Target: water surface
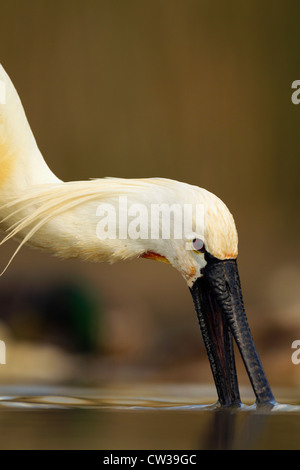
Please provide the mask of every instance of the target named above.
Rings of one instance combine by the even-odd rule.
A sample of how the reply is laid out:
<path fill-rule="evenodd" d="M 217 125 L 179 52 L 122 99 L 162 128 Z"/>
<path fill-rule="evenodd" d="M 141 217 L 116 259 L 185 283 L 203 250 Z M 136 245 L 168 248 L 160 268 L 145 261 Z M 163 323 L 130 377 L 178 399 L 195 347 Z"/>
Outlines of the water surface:
<path fill-rule="evenodd" d="M 239 409 L 220 409 L 211 405 L 216 401 L 214 388 L 196 385 L 127 385 L 104 386 L 99 388 L 7 386 L 0 386 L 0 449 L 7 449 L 194 449 L 300 449 L 300 401 L 292 391 L 280 391 L 281 396 L 276 395 L 277 400 L 288 405 L 278 406 L 273 409 L 256 409 L 253 405 L 253 398 L 248 390 L 243 391 L 245 405 Z"/>

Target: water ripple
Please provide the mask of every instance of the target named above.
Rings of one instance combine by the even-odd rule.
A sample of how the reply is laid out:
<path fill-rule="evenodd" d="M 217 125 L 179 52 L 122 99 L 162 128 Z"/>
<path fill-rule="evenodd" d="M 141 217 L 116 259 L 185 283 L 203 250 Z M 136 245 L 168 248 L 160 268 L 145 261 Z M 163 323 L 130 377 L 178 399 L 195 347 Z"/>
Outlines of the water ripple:
<path fill-rule="evenodd" d="M 207 397 L 203 391 L 197 395 L 197 393 L 201 388 L 181 387 L 169 387 L 149 388 L 148 393 L 145 393 L 145 389 L 133 388 L 124 389 L 118 392 L 113 389 L 108 390 L 102 389 L 80 389 L 64 388 L 41 389 L 33 387 L 19 390 L 18 387 L 12 390 L 14 393 L 0 395 L 0 408 L 31 409 L 106 409 L 144 411 L 150 410 L 191 411 L 211 411 L 224 410 L 218 403 L 214 403 L 214 399 Z M 273 406 L 258 406 L 247 402 L 239 407 L 229 408 L 230 412 L 252 412 L 256 414 L 281 413 L 300 413 L 300 405 L 285 404 L 277 403 Z"/>

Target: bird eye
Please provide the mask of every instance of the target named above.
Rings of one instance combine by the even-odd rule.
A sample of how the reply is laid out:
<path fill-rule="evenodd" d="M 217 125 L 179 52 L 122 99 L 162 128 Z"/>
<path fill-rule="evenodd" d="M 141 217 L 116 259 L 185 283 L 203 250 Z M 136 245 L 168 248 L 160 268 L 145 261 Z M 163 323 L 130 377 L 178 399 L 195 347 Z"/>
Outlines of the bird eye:
<path fill-rule="evenodd" d="M 194 250 L 198 252 L 203 253 L 205 252 L 205 248 L 204 243 L 201 239 L 196 238 L 194 239 L 193 239 L 192 243 Z"/>

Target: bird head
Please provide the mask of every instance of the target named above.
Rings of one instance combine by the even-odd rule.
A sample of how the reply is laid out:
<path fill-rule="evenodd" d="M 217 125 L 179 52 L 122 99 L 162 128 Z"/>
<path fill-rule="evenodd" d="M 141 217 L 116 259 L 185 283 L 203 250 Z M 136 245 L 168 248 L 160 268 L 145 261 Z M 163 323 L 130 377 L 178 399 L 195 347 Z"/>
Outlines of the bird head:
<path fill-rule="evenodd" d="M 160 238 L 152 240 L 149 236 L 144 245 L 148 247 L 140 256 L 169 263 L 179 271 L 186 281 L 189 287 L 193 285 L 196 279 L 203 276 L 202 271 L 212 257 L 219 260 L 236 259 L 238 254 L 238 236 L 233 216 L 221 199 L 205 189 L 177 182 L 171 182 L 177 187 L 171 192 L 165 193 L 164 203 L 166 207 L 165 211 L 161 209 L 159 222 Z M 168 236 L 163 237 L 163 225 L 165 221 L 172 226 L 166 232 Z M 155 218 L 149 216 L 149 220 L 157 222 Z M 170 182 L 172 180 L 162 180 Z"/>
<path fill-rule="evenodd" d="M 181 201 L 185 201 L 183 205 L 191 203 L 193 207 L 198 206 L 202 210 L 194 210 L 194 214 L 198 214 L 199 220 L 194 215 L 191 232 L 187 231 L 181 239 L 171 239 L 155 245 L 141 256 L 168 262 L 178 270 L 185 279 L 191 292 L 216 386 L 219 402 L 224 406 L 240 404 L 240 399 L 233 348 L 233 337 L 237 344 L 254 391 L 258 405 L 269 405 L 273 406 L 275 402 L 252 338 L 245 313 L 241 287 L 236 259 L 238 254 L 238 235 L 233 217 L 224 203 L 213 194 L 200 188 L 190 187 L 183 187 Z"/>

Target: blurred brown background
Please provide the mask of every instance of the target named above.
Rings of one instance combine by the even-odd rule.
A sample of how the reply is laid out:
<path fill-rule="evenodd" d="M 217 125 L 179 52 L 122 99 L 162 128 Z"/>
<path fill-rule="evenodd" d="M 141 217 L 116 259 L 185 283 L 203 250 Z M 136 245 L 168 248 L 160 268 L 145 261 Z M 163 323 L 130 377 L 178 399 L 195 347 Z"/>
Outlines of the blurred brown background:
<path fill-rule="evenodd" d="M 300 33 L 299 22 L 300 4 L 296 1 L 258 1 L 154 0 L 150 2 L 134 0 L 26 0 L 1 1 L 0 28 L 0 60 L 16 86 L 39 146 L 50 168 L 62 179 L 71 180 L 105 176 L 132 177 L 163 176 L 201 186 L 217 194 L 229 207 L 235 218 L 239 233 L 239 265 L 247 313 L 257 346 L 270 381 L 275 385 L 300 386 L 300 367 L 291 363 L 292 341 L 300 339 L 299 194 L 300 145 L 299 140 L 300 107 L 291 103 L 291 83 L 300 77 L 299 45 Z M 116 380 L 212 381 L 189 291 L 179 274 L 168 266 L 144 260 L 110 266 L 58 260 L 24 247 L 2 279 L 0 285 L 1 320 L 0 337 L 7 344 L 7 366 L 0 366 L 0 381 L 98 382 Z M 1 248 L 1 262 L 3 267 L 17 245 L 10 243 Z M 242 383 L 248 384 L 243 368 L 239 365 Z"/>

